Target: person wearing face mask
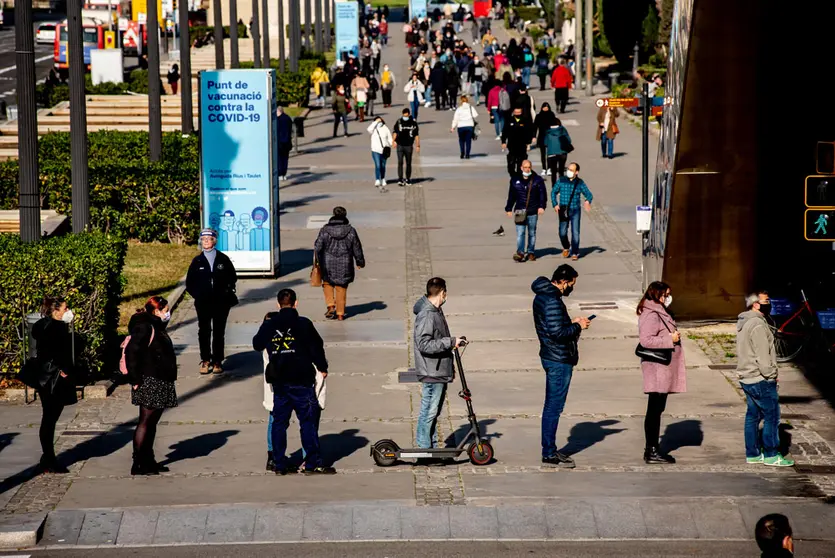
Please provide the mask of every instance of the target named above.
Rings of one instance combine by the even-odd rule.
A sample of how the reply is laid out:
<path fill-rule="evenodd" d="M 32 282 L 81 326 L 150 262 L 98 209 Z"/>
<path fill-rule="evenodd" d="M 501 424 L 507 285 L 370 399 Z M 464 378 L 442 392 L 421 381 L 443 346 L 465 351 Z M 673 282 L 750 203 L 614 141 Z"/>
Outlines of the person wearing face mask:
<path fill-rule="evenodd" d="M 522 107 L 516 106 L 513 110 L 511 117 L 505 122 L 502 131 L 501 138 L 502 150 L 507 149 L 507 171 L 511 178 L 520 175 L 522 162 L 526 160 L 528 147 L 534 139 L 534 124 L 524 117 Z"/>
<path fill-rule="evenodd" d="M 513 257 L 515 262 L 535 261 L 535 252 L 536 232 L 538 217 L 543 214 L 547 205 L 547 192 L 544 180 L 532 172 L 532 163 L 526 159 L 521 166 L 521 177 L 511 178 L 505 211 L 508 217 L 515 217 L 516 213 L 521 213 L 524 218 L 524 222 L 516 221 L 517 243 L 517 250 Z M 525 232 L 528 236 L 527 253 L 525 249 Z"/>
<path fill-rule="evenodd" d="M 540 345 L 539 354 L 546 378 L 545 400 L 542 414 L 541 427 L 542 462 L 545 466 L 569 468 L 575 468 L 575 462 L 571 457 L 557 451 L 556 434 L 561 414 L 564 408 L 573 372 L 573 368 L 578 362 L 578 341 L 582 331 L 589 327 L 591 321 L 585 317 L 570 318 L 563 298 L 569 296 L 577 284 L 578 272 L 568 264 L 562 264 L 554 272 L 550 280 L 546 277 L 540 276 L 533 282 L 531 287 L 535 295 L 533 303 L 534 322 Z"/>
<path fill-rule="evenodd" d="M 666 407 L 668 395 L 686 392 L 686 368 L 680 333 L 673 318 L 667 309 L 672 302 L 671 288 L 665 283 L 656 280 L 649 285 L 637 307 L 639 338 L 642 348 L 653 350 L 671 351 L 671 358 L 669 363 L 642 358 L 641 363 L 644 393 L 649 397 L 644 424 L 645 439 L 644 460 L 647 464 L 675 464 L 675 458 L 663 452 L 659 445 L 661 416 Z"/>
<path fill-rule="evenodd" d="M 398 183 L 400 187 L 411 186 L 412 164 L 412 158 L 414 152 L 420 153 L 419 125 L 412 119 L 409 108 L 404 108 L 402 112 L 402 117 L 396 122 L 392 132 L 393 141 L 392 146 L 396 148 L 397 154 Z M 404 159 L 406 164 L 405 173 L 405 180 L 403 167 Z"/>
<path fill-rule="evenodd" d="M 772 330 L 766 318 L 771 312 L 771 302 L 767 291 L 757 291 L 746 298 L 747 311 L 739 314 L 737 326 L 737 373 L 740 385 L 746 396 L 747 406 L 744 429 L 746 460 L 748 464 L 762 464 L 778 467 L 789 467 L 794 465 L 794 461 L 780 454 L 779 428 L 781 415 L 778 392 L 778 370 Z M 759 426 L 762 420 L 763 426 L 761 436 Z"/>
<path fill-rule="evenodd" d="M 227 255 L 216 249 L 217 233 L 212 229 L 208 228 L 201 231 L 200 240 L 202 251 L 192 261 L 188 270 L 186 280 L 186 290 L 193 299 L 198 321 L 198 338 L 200 349 L 200 374 L 223 373 L 223 367 L 226 325 L 230 309 L 239 302 L 235 293 L 237 277 L 235 268 Z M 258 220 L 264 217 L 264 211 L 252 211 Z M 257 234 L 253 234 L 254 228 L 250 233 L 250 242 L 261 237 Z M 262 222 L 256 222 L 257 227 L 262 226 Z"/>
<path fill-rule="evenodd" d="M 72 335 L 68 326 L 75 317 L 63 298 L 45 298 L 41 311 L 42 318 L 33 325 L 32 335 L 36 343 L 35 375 L 34 382 L 26 382 L 35 385 L 42 407 L 42 418 L 39 433 L 42 455 L 38 467 L 39 472 L 65 474 L 69 472 L 67 468 L 59 463 L 55 455 L 54 444 L 55 428 L 65 406 L 74 404 L 77 400 L 75 391 Z"/>
<path fill-rule="evenodd" d="M 370 144 L 372 157 L 375 169 L 375 185 L 381 193 L 388 193 L 385 175 L 386 171 L 386 162 L 391 153 L 391 149 L 393 142 L 393 138 L 390 130 L 385 124 L 382 117 L 377 116 L 367 129 L 370 136 Z"/>
<path fill-rule="evenodd" d="M 410 105 L 412 117 L 416 120 L 418 119 L 418 111 L 420 106 L 424 101 L 423 95 L 425 91 L 425 86 L 418 78 L 417 74 L 413 73 L 411 78 L 404 87 L 404 91 L 407 95 L 407 100 Z"/>
<path fill-rule="evenodd" d="M 554 209 L 558 216 L 559 224 L 559 234 L 563 250 L 563 258 L 571 257 L 576 262 L 579 258 L 581 207 L 581 195 L 585 200 L 582 205 L 588 213 L 591 209 L 591 204 L 593 200 L 593 195 L 585 183 L 579 176 L 580 167 L 578 163 L 573 162 L 568 165 L 565 176 L 561 176 L 552 189 L 551 198 Z M 569 245 L 569 224 L 571 229 L 571 240 Z"/>
<path fill-rule="evenodd" d="M 445 316 L 441 308 L 447 299 L 447 287 L 444 279 L 436 277 L 427 281 L 426 294 L 417 301 L 413 309 L 415 315 L 413 343 L 415 368 L 418 380 L 422 383 L 421 405 L 417 422 L 415 441 L 418 448 L 430 448 L 438 446 L 436 423 L 441 411 L 448 383 L 454 380 L 453 349 L 459 347 L 463 338 L 452 337 Z"/>
<path fill-rule="evenodd" d="M 162 472 L 167 472 L 168 468 L 156 462 L 153 449 L 158 424 L 164 410 L 178 405 L 175 383 L 177 379 L 177 362 L 172 341 L 165 330 L 171 316 L 168 301 L 161 296 L 152 296 L 132 317 L 128 326 L 130 339 L 124 351 L 129 380 L 132 386 L 131 399 L 133 404 L 139 407 L 139 420 L 133 437 L 133 463 L 130 475 L 156 475 Z"/>
<path fill-rule="evenodd" d="M 380 85 L 384 108 L 391 107 L 392 97 L 392 91 L 396 85 L 396 80 L 394 72 L 391 71 L 389 66 L 387 63 L 383 68 L 383 73 L 381 74 Z"/>

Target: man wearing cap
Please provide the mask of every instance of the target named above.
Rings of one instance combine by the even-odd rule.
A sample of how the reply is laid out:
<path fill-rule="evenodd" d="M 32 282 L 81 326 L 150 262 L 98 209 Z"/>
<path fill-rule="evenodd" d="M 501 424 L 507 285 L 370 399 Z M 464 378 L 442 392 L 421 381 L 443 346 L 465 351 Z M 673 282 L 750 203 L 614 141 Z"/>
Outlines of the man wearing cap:
<path fill-rule="evenodd" d="M 236 271 L 229 257 L 215 248 L 217 241 L 217 232 L 210 228 L 202 229 L 200 237 L 202 252 L 192 260 L 186 277 L 186 290 L 193 299 L 198 319 L 198 336 L 200 352 L 200 374 L 219 374 L 223 372 L 222 364 L 224 359 L 225 329 L 230 308 L 238 303 L 236 293 Z"/>

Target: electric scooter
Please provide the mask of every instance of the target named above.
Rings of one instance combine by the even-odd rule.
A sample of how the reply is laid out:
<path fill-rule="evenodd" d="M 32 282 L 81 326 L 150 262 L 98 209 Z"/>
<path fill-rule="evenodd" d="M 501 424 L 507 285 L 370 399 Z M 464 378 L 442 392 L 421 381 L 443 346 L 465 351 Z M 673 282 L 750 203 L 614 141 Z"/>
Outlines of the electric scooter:
<path fill-rule="evenodd" d="M 420 448 L 400 448 L 394 440 L 386 439 L 378 441 L 371 448 L 371 455 L 377 465 L 381 467 L 388 467 L 394 465 L 398 460 L 406 458 L 430 458 L 453 459 L 466 451 L 471 463 L 479 466 L 488 464 L 494 458 L 494 451 L 491 445 L 481 434 L 472 403 L 472 395 L 467 384 L 458 348 L 454 348 L 453 351 L 461 382 L 461 389 L 458 394 L 466 402 L 468 418 L 470 429 L 458 445 L 454 447 L 440 447 L 428 449 Z M 462 347 L 469 343 L 462 337 Z"/>

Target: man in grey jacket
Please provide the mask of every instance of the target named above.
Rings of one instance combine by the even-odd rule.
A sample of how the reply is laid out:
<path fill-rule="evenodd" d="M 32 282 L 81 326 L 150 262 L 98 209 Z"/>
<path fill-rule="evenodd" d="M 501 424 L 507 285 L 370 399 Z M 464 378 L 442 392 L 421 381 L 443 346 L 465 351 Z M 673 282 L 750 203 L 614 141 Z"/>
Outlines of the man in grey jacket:
<path fill-rule="evenodd" d="M 416 432 L 416 445 L 420 448 L 430 448 L 438 446 L 436 423 L 445 397 L 447 385 L 454 380 L 453 349 L 459 346 L 465 338 L 456 338 L 451 336 L 447 322 L 441 308 L 448 297 L 445 280 L 436 277 L 429 280 L 427 284 L 426 295 L 417 301 L 413 309 L 415 315 L 414 330 L 414 353 L 415 367 L 418 379 L 422 384 L 422 397 Z"/>
<path fill-rule="evenodd" d="M 779 454 L 779 435 L 780 411 L 777 386 L 778 370 L 774 345 L 774 336 L 765 318 L 771 311 L 771 303 L 767 292 L 761 291 L 750 295 L 745 299 L 748 310 L 738 316 L 737 352 L 738 358 L 737 372 L 740 384 L 746 395 L 747 409 L 744 432 L 747 464 L 760 463 L 771 466 L 782 467 L 794 466 L 794 461 Z M 762 438 L 759 434 L 759 422 L 763 421 Z"/>

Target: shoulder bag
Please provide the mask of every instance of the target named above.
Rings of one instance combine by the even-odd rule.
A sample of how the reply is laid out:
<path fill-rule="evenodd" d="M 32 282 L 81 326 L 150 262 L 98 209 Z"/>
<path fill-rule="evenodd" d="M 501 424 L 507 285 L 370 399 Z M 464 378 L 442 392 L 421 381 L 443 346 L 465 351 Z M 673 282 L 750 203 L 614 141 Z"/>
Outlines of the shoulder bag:
<path fill-rule="evenodd" d="M 310 273 L 310 285 L 313 287 L 321 287 L 323 283 L 322 275 L 320 266 L 317 259 L 315 255 L 314 256 L 312 269 Z"/>
<path fill-rule="evenodd" d="M 575 194 L 577 189 L 578 183 L 575 183 L 572 193 L 570 197 L 567 205 L 561 205 L 558 214 L 560 222 L 569 221 L 569 211 Z"/>
<path fill-rule="evenodd" d="M 514 223 L 518 225 L 523 225 L 527 223 L 527 210 L 530 198 L 532 187 L 533 178 L 531 177 L 529 180 L 525 208 L 523 209 L 516 209 L 514 212 Z"/>
<path fill-rule="evenodd" d="M 379 128 L 378 126 L 375 130 L 380 140 L 383 151 L 382 150 L 382 155 L 384 159 L 388 159 L 391 155 L 391 147 L 389 146 L 385 146 L 382 139 L 381 135 L 379 132 Z"/>
<path fill-rule="evenodd" d="M 635 355 L 645 361 L 669 366 L 672 360 L 674 349 L 666 349 L 662 348 L 656 349 L 645 348 L 639 342 L 635 350 Z M 662 323 L 668 332 L 672 333 L 663 318 L 661 318 Z"/>
<path fill-rule="evenodd" d="M 480 127 L 476 119 L 473 115 L 473 110 L 471 106 L 469 108 L 471 117 L 472 117 L 474 123 L 473 130 L 473 140 L 477 140 L 481 132 Z"/>

